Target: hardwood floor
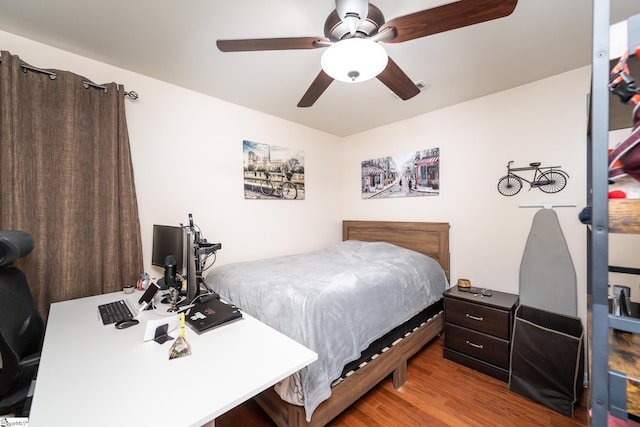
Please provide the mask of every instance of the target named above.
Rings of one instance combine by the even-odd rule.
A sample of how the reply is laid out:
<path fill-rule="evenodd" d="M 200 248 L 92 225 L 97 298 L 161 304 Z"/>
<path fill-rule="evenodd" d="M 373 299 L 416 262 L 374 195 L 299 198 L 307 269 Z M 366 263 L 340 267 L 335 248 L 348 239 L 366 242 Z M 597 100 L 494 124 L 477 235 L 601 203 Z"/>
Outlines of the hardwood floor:
<path fill-rule="evenodd" d="M 409 361 L 407 382 L 398 390 L 393 389 L 390 377 L 383 381 L 376 387 L 329 424 L 335 427 L 414 426 L 517 427 L 541 426 L 567 427 L 588 425 L 588 389 L 584 392 L 581 404 L 573 418 L 567 417 L 508 390 L 507 384 L 443 358 L 443 338 L 439 337 Z M 216 427 L 274 427 L 268 416 L 253 401 L 249 401 L 216 419 Z"/>

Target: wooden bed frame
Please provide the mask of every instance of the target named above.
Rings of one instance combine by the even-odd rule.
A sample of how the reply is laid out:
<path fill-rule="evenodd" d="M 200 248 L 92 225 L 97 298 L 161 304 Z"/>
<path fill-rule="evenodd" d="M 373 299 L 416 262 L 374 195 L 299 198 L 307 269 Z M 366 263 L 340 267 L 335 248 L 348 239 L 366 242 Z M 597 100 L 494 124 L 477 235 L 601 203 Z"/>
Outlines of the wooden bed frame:
<path fill-rule="evenodd" d="M 332 396 L 320 404 L 313 413 L 311 422 L 306 421 L 304 407 L 290 404 L 282 400 L 272 387 L 256 396 L 255 400 L 279 427 L 316 426 L 323 426 L 328 423 L 381 381 L 391 374 L 394 388 L 398 389 L 406 380 L 408 359 L 443 331 L 443 312 L 440 313 L 381 355 L 332 388 Z M 384 241 L 428 255 L 438 261 L 444 270 L 448 280 L 450 271 L 449 236 L 449 223 L 408 222 L 350 221 L 343 221 L 343 240 Z"/>

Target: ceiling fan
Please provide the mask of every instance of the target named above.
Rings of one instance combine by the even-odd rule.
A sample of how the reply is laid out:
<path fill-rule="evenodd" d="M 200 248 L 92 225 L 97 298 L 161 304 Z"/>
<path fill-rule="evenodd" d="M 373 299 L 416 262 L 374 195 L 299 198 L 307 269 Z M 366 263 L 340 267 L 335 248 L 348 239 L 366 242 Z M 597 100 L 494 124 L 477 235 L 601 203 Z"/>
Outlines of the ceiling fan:
<path fill-rule="evenodd" d="M 296 106 L 310 108 L 335 79 L 348 82 L 360 82 L 375 77 L 402 99 L 407 101 L 421 91 L 393 60 L 387 56 L 386 52 L 378 42 L 399 43 L 511 15 L 516 6 L 518 0 L 462 0 L 413 13 L 386 21 L 380 9 L 365 0 L 336 0 L 336 9 L 330 13 L 325 22 L 324 31 L 325 37 L 301 37 L 217 40 L 217 47 L 224 52 L 328 48 L 322 56 L 322 69 Z"/>

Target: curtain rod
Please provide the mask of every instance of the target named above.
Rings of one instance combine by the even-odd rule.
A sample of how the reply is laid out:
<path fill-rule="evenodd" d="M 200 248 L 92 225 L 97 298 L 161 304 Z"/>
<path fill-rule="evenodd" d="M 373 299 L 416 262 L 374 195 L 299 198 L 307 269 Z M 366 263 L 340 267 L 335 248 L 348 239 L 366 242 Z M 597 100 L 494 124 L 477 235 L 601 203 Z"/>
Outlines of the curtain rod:
<path fill-rule="evenodd" d="M 576 203 L 529 203 L 527 204 L 519 204 L 520 209 L 521 208 L 540 208 L 551 209 L 555 207 L 576 207 Z"/>
<path fill-rule="evenodd" d="M 55 80 L 57 76 L 55 72 L 39 68 L 22 63 L 20 65 L 24 73 L 28 70 L 48 75 L 51 80 Z M 97 84 L 87 80 L 83 80 L 83 86 L 88 89 L 90 87 L 101 89 L 107 92 L 107 86 Z M 125 91 L 124 95 L 134 100 L 138 99 L 138 94 L 134 91 Z M 2 60 L 0 57 L 0 63 Z"/>
<path fill-rule="evenodd" d="M 87 80 L 83 80 L 83 86 L 86 88 L 92 87 L 103 90 L 106 94 L 107 91 L 107 87 L 106 86 L 97 84 Z M 134 100 L 138 98 L 138 94 L 134 91 L 132 91 L 126 92 L 125 90 L 124 95 L 129 97 Z"/>

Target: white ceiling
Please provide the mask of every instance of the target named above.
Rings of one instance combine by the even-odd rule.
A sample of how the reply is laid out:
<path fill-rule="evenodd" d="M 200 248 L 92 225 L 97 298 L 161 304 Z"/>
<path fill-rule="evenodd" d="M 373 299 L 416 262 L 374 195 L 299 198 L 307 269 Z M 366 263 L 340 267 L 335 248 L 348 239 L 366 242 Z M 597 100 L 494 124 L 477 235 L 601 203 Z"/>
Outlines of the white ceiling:
<path fill-rule="evenodd" d="M 320 58 L 324 49 L 283 51 L 221 53 L 215 45 L 216 39 L 323 36 L 324 20 L 335 7 L 334 0 L 107 0 L 0 0 L 0 29 L 68 51 L 340 136 L 353 134 L 591 64 L 592 0 L 520 0 L 513 14 L 508 17 L 403 43 L 383 44 L 389 55 L 414 81 L 423 81 L 427 86 L 417 97 L 401 102 L 377 78 L 357 85 L 334 81 L 312 107 L 303 109 L 295 106 L 320 70 Z M 449 2 L 445 0 L 373 0 L 387 20 Z M 640 13 L 640 3 L 636 0 L 612 0 L 612 23 Z M 47 67 L 30 57 L 32 65 Z"/>

